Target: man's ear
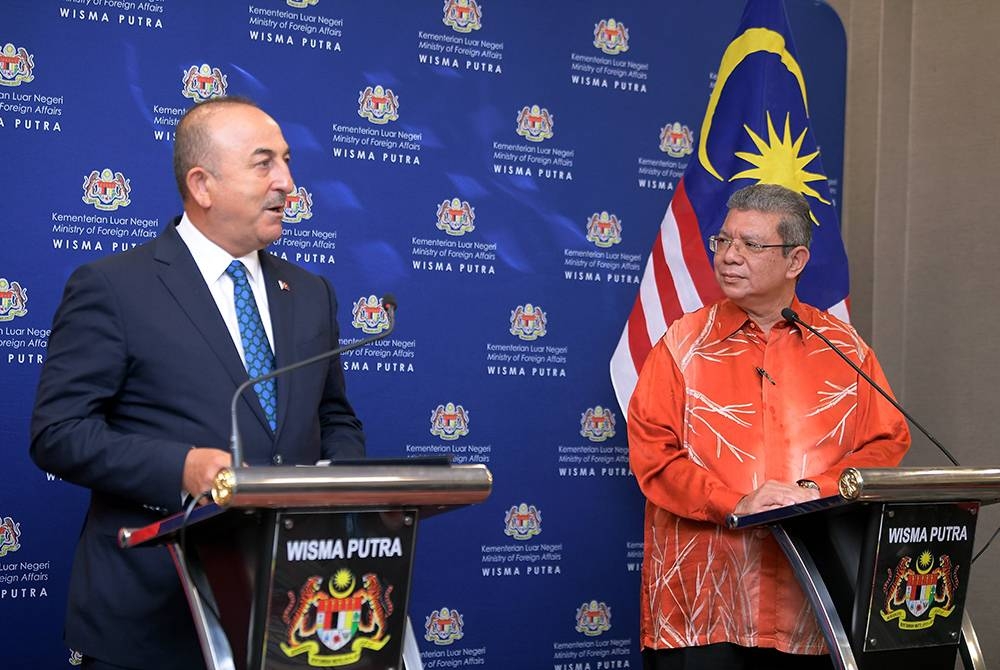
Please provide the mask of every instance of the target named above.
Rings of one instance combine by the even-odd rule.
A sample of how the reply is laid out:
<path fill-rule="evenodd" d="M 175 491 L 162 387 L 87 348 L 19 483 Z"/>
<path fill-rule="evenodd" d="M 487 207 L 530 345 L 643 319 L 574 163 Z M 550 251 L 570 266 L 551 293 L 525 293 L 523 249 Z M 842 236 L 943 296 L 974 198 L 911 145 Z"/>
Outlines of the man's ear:
<path fill-rule="evenodd" d="M 789 265 L 785 276 L 790 279 L 797 279 L 804 269 L 810 257 L 810 251 L 804 246 L 800 246 L 793 249 L 787 258 Z"/>
<path fill-rule="evenodd" d="M 203 167 L 197 166 L 190 169 L 185 178 L 187 187 L 191 198 L 203 209 L 207 209 L 212 205 L 211 188 L 210 182 L 213 178 L 211 174 Z"/>

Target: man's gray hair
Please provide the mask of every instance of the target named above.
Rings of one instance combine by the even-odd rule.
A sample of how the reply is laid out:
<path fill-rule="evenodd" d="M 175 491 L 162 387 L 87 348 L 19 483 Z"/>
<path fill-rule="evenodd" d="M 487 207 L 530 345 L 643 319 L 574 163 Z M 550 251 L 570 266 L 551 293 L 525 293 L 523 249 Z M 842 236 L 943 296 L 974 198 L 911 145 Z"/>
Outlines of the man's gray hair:
<path fill-rule="evenodd" d="M 194 106 L 183 115 L 175 130 L 173 162 L 174 175 L 183 200 L 189 195 L 186 180 L 187 173 L 193 168 L 198 166 L 206 168 L 211 173 L 215 168 L 212 161 L 213 147 L 212 139 L 205 121 L 213 113 L 231 105 L 243 105 L 260 109 L 257 104 L 248 98 L 240 96 L 229 96 L 210 99 Z"/>
<path fill-rule="evenodd" d="M 760 183 L 737 190 L 731 195 L 726 205 L 730 210 L 747 211 L 754 211 L 779 214 L 780 218 L 777 230 L 784 244 L 809 247 L 812 239 L 812 221 L 808 202 L 802 194 L 780 185 Z M 792 248 L 786 248 L 781 251 L 787 256 Z"/>

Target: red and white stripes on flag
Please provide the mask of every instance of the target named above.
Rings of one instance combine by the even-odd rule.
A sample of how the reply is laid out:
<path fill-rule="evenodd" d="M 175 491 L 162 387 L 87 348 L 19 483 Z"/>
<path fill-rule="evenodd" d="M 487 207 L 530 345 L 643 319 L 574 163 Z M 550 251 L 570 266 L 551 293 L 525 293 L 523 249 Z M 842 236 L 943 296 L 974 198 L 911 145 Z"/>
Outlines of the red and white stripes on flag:
<path fill-rule="evenodd" d="M 681 315 L 717 301 L 722 295 L 715 278 L 702 238 L 696 216 L 685 191 L 684 180 L 681 179 L 661 222 L 658 234 L 644 270 L 637 298 L 610 363 L 612 381 L 618 401 L 623 413 L 627 415 L 628 403 L 644 361 L 653 346 L 665 332 L 670 323 Z"/>

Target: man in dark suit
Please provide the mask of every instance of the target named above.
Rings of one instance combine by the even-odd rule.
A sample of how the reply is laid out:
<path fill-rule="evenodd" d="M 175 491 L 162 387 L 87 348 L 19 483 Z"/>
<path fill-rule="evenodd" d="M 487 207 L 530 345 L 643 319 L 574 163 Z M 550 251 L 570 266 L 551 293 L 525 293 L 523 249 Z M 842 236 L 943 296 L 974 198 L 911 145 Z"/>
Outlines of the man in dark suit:
<path fill-rule="evenodd" d="M 185 214 L 156 239 L 131 251 L 82 266 L 70 278 L 55 318 L 33 412 L 31 455 L 41 468 L 92 491 L 72 570 L 66 629 L 66 644 L 84 654 L 84 668 L 203 668 L 191 618 L 173 565 L 165 548 L 118 549 L 116 539 L 118 528 L 141 526 L 181 509 L 182 493 L 199 496 L 231 459 L 227 451 L 230 395 L 248 377 L 337 347 L 336 296 L 326 280 L 261 251 L 281 235 L 285 195 L 293 189 L 288 146 L 277 123 L 247 99 L 221 98 L 190 109 L 177 127 L 174 166 Z M 341 362 L 335 358 L 277 378 L 273 387 L 245 391 L 238 407 L 246 464 L 312 464 L 318 460 L 363 457 L 365 436 L 345 394 Z"/>

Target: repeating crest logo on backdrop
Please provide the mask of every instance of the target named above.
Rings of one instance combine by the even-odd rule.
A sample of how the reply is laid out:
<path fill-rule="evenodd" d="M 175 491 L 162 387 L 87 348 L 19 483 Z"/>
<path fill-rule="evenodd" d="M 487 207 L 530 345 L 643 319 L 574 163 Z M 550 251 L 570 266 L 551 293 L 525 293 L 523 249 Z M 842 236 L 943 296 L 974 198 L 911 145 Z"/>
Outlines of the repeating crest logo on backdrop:
<path fill-rule="evenodd" d="M 583 603 L 576 611 L 576 623 L 575 630 L 589 637 L 598 636 L 611 629 L 611 608 L 603 602 L 593 600 Z"/>
<path fill-rule="evenodd" d="M 296 223 L 312 218 L 312 208 L 313 204 L 311 195 L 305 187 L 300 186 L 286 195 L 283 222 L 288 223 Z"/>
<path fill-rule="evenodd" d="M 599 405 L 592 408 L 588 408 L 581 416 L 581 427 L 580 434 L 584 437 L 588 438 L 591 442 L 603 442 L 615 435 L 616 417 L 614 412 Z"/>
<path fill-rule="evenodd" d="M 517 134 L 532 142 L 540 142 L 553 137 L 554 123 L 554 116 L 546 109 L 533 104 L 530 108 L 526 105 L 517 115 Z"/>
<path fill-rule="evenodd" d="M 20 524 L 14 521 L 12 517 L 8 516 L 4 516 L 0 525 L 0 557 L 4 556 L 20 549 L 20 536 L 21 538 Z"/>
<path fill-rule="evenodd" d="M 504 534 L 516 540 L 525 541 L 542 533 L 542 517 L 540 509 L 533 505 L 523 502 L 518 505 L 511 507 L 505 514 L 504 521 L 505 527 Z"/>
<path fill-rule="evenodd" d="M 113 171 L 109 168 L 105 168 L 99 172 L 94 170 L 84 178 L 82 201 L 102 211 L 114 211 L 121 207 L 127 207 L 130 203 L 130 181 L 120 171 Z"/>
<path fill-rule="evenodd" d="M 510 333 L 525 341 L 531 341 L 547 335 L 547 316 L 541 307 L 528 303 L 517 307 L 511 312 L 510 323 Z"/>
<path fill-rule="evenodd" d="M 463 637 L 464 621 L 463 615 L 455 608 L 442 607 L 432 612 L 425 620 L 425 640 L 432 642 L 436 645 L 443 646 L 449 645 Z"/>
<path fill-rule="evenodd" d="M 462 406 L 449 402 L 445 404 L 439 404 L 432 412 L 430 420 L 431 424 L 430 433 L 445 440 L 454 440 L 469 434 L 469 412 Z"/>
<path fill-rule="evenodd" d="M 457 32 L 464 33 L 469 33 L 474 30 L 479 30 L 481 26 L 482 13 L 481 4 L 474 0 L 445 0 L 443 22 Z"/>
<path fill-rule="evenodd" d="M 369 86 L 360 92 L 358 114 L 372 123 L 379 124 L 385 124 L 398 119 L 399 100 L 391 89 L 378 85 L 374 87 Z"/>
<path fill-rule="evenodd" d="M 225 96 L 228 85 L 226 75 L 217 67 L 213 67 L 203 63 L 200 67 L 192 65 L 186 72 L 183 77 L 182 95 L 198 103 L 215 98 Z"/>
<path fill-rule="evenodd" d="M 586 239 L 601 248 L 608 248 L 621 242 L 622 223 L 615 214 L 610 214 L 606 211 L 592 214 L 587 225 L 587 235 Z"/>
<path fill-rule="evenodd" d="M 17 47 L 11 43 L 6 43 L 0 51 L 0 85 L 9 86 L 16 86 L 30 82 L 34 79 L 33 71 L 34 67 L 33 56 L 23 47 Z"/>
<path fill-rule="evenodd" d="M 352 325 L 367 334 L 375 335 L 389 329 L 389 319 L 380 299 L 373 295 L 367 297 L 362 296 L 354 305 L 352 312 L 353 318 Z"/>
<path fill-rule="evenodd" d="M 606 54 L 615 55 L 629 50 L 629 35 L 627 27 L 623 23 L 617 22 L 613 17 L 606 20 L 602 20 L 595 25 L 593 45 Z"/>
<path fill-rule="evenodd" d="M 453 236 L 461 236 L 475 229 L 474 223 L 475 217 L 474 209 L 467 201 L 463 201 L 458 198 L 453 198 L 449 200 L 444 200 L 439 206 L 437 212 L 437 228 Z"/>
<path fill-rule="evenodd" d="M 693 134 L 689 127 L 678 122 L 669 123 L 661 129 L 660 136 L 660 150 L 675 158 L 682 158 L 693 153 Z"/>
<path fill-rule="evenodd" d="M 286 0 L 286 4 L 291 7 L 300 9 L 309 7 L 314 6 L 318 4 L 319 0 Z"/>
<path fill-rule="evenodd" d="M 393 614 L 393 604 L 391 599 L 392 585 L 385 586 L 375 573 L 367 573 L 362 578 L 363 586 L 358 586 L 356 577 L 349 569 L 341 568 L 327 581 L 327 591 L 322 590 L 323 578 L 315 575 L 309 577 L 301 588 L 297 598 L 289 591 L 289 604 L 281 619 L 288 625 L 286 640 L 280 643 L 281 650 L 290 658 L 306 652 L 309 665 L 326 667 L 344 665 L 356 662 L 365 650 L 380 650 L 392 639 L 387 633 L 388 618 Z M 318 642 L 315 637 L 325 648 L 339 654 L 324 654 Z"/>
<path fill-rule="evenodd" d="M 15 317 L 21 317 L 27 315 L 28 311 L 26 306 L 28 298 L 27 290 L 16 281 L 10 281 L 5 278 L 0 278 L 0 322 L 12 321 Z"/>

